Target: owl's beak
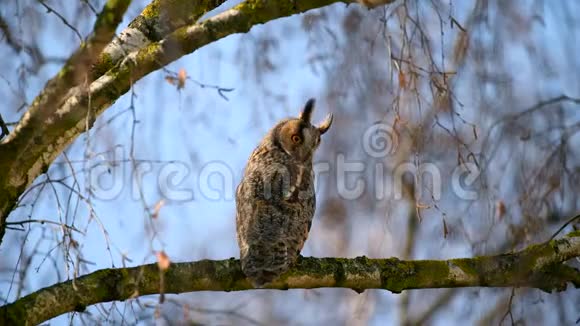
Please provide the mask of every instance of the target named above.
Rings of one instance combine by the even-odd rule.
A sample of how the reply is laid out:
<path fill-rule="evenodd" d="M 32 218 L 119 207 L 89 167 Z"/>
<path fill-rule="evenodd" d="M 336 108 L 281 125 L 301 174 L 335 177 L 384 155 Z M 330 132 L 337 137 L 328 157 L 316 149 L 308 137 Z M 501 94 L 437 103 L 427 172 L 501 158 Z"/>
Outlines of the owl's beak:
<path fill-rule="evenodd" d="M 333 114 L 331 113 L 329 114 L 328 114 L 323 122 L 317 127 L 320 132 L 321 135 L 325 133 L 330 127 L 332 125 L 333 119 Z"/>
<path fill-rule="evenodd" d="M 303 110 L 302 111 L 299 116 L 299 120 L 300 119 L 308 123 L 310 123 L 311 118 L 314 107 L 315 101 L 313 98 L 310 98 L 306 103 Z"/>

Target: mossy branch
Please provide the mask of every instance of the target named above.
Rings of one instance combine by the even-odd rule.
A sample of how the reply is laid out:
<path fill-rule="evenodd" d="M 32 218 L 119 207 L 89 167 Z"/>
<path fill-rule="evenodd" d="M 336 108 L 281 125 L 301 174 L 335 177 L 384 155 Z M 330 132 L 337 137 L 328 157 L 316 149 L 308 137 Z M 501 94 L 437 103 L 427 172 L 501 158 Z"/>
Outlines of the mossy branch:
<path fill-rule="evenodd" d="M 273 289 L 349 288 L 359 292 L 369 289 L 382 289 L 397 293 L 411 289 L 471 287 L 532 287 L 548 291 L 565 289 L 568 282 L 580 288 L 580 271 L 562 263 L 580 256 L 580 232 L 574 232 L 563 238 L 528 247 L 522 251 L 493 256 L 445 260 L 429 260 L 403 261 L 396 258 L 383 259 L 355 258 L 301 258 L 295 267 L 267 288 Z M 137 267 L 100 270 L 71 281 L 64 282 L 38 291 L 0 308 L 0 324 L 37 324 L 67 312 L 84 310 L 87 306 L 102 302 L 119 301 L 160 292 L 160 272 L 156 263 Z M 197 291 L 239 291 L 252 289 L 250 282 L 246 279 L 240 268 L 239 260 L 233 258 L 225 260 L 207 260 L 185 263 L 175 263 L 164 273 L 164 293 L 181 293 Z"/>
<path fill-rule="evenodd" d="M 193 1 L 171 0 L 153 0 L 150 4 L 146 6 L 140 14 L 105 48 L 93 66 L 91 72 L 94 80 L 101 76 L 116 65 L 132 52 L 143 48 L 152 43 L 160 41 L 172 32 L 179 28 L 196 23 L 200 17 L 221 5 L 226 0 L 203 0 Z"/>

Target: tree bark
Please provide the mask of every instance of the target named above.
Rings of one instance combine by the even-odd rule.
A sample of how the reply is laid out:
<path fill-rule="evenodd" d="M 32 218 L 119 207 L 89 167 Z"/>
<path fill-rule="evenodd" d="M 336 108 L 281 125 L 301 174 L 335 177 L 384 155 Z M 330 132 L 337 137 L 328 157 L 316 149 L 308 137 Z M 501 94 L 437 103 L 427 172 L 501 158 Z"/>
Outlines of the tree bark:
<path fill-rule="evenodd" d="M 530 246 L 518 252 L 499 255 L 460 259 L 403 261 L 396 258 L 382 259 L 370 259 L 363 256 L 352 259 L 342 258 L 301 258 L 296 266 L 267 288 L 272 289 L 350 288 L 359 293 L 368 289 L 382 289 L 397 293 L 411 289 L 472 287 L 532 287 L 548 291 L 565 289 L 568 282 L 580 288 L 580 271 L 563 263 L 580 255 L 580 231 L 575 231 L 560 239 Z M 196 291 L 239 291 L 252 289 L 250 282 L 246 279 L 240 268 L 239 260 L 232 258 L 218 261 L 207 260 L 185 263 L 174 263 L 165 272 L 162 292 L 160 285 L 161 272 L 156 264 L 127 268 L 100 270 L 73 280 L 42 289 L 0 308 L 0 324 L 37 324 L 71 311 L 83 311 L 87 306 L 101 302 L 120 301 L 144 295 L 160 293 L 182 293 Z"/>

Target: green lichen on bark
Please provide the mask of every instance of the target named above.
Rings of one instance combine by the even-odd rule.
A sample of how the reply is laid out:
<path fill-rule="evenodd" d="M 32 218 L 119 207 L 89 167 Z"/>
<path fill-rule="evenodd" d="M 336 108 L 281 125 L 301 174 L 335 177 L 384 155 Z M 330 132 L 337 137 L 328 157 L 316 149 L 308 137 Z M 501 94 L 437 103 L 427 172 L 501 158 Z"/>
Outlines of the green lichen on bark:
<path fill-rule="evenodd" d="M 143 34 L 145 39 L 141 40 L 144 45 L 157 42 L 168 36 L 168 35 L 181 27 L 193 24 L 203 15 L 222 4 L 226 0 L 181 1 L 183 0 L 155 0 L 148 4 L 144 9 L 127 27 L 137 30 Z M 114 67 L 124 56 L 120 57 L 115 60 L 112 59 L 111 53 L 104 51 L 97 59 L 95 64 L 92 68 L 92 78 L 96 79 Z M 120 44 L 125 41 L 121 39 Z M 129 34 L 134 32 L 128 31 Z"/>
<path fill-rule="evenodd" d="M 249 282 L 246 282 L 245 277 L 241 269 L 240 262 L 233 258 L 229 258 L 231 259 L 221 261 L 219 264 L 215 264 L 211 261 L 206 261 L 208 267 L 209 266 L 214 265 L 213 269 L 213 275 L 215 275 L 215 280 L 221 285 L 220 287 L 225 291 L 234 291 L 239 290 L 246 289 L 250 286 Z M 210 270 L 212 269 L 210 266 Z"/>
<path fill-rule="evenodd" d="M 481 262 L 479 257 L 473 257 L 475 258 L 467 259 L 455 259 L 451 260 L 451 263 L 459 267 L 462 271 L 468 275 L 473 277 L 477 277 L 480 273 L 478 266 L 480 266 Z"/>
<path fill-rule="evenodd" d="M 431 284 L 434 282 L 449 283 L 448 277 L 449 273 L 449 269 L 446 263 L 442 261 L 425 260 L 421 261 L 404 261 L 394 258 L 379 261 L 381 268 L 381 280 L 382 288 L 395 293 L 399 293 L 406 289 L 422 288 Z"/>
<path fill-rule="evenodd" d="M 103 29 L 110 33 L 114 33 L 116 27 L 121 21 L 125 12 L 130 4 L 132 0 L 109 0 L 105 5 L 102 11 L 98 16 L 93 29 L 95 34 L 99 34 Z"/>
<path fill-rule="evenodd" d="M 487 286 L 502 287 L 523 286 L 540 288 L 545 291 L 564 290 L 568 282 L 580 287 L 580 271 L 561 263 L 569 259 L 580 256 L 580 234 L 529 247 L 519 252 L 492 256 L 446 260 L 427 260 L 405 261 L 396 258 L 372 259 L 365 257 L 349 258 L 323 258 L 301 257 L 295 266 L 266 288 L 283 290 L 299 288 L 311 288 L 332 287 L 349 288 L 359 292 L 369 289 L 385 289 L 396 293 L 410 289 L 443 288 L 466 286 Z M 0 323 L 11 324 L 25 320 L 31 324 L 36 324 L 67 312 L 81 310 L 92 304 L 117 300 L 125 300 L 136 296 L 160 293 L 160 272 L 156 263 L 137 267 L 101 270 L 75 279 L 75 286 L 69 281 L 40 290 L 0 308 Z M 180 293 L 196 291 L 238 291 L 252 289 L 250 283 L 243 274 L 238 259 L 231 259 L 217 261 L 205 260 L 188 263 L 173 263 L 165 273 L 164 293 Z"/>
<path fill-rule="evenodd" d="M 91 68 L 91 73 L 93 77 L 93 78 L 97 78 L 102 75 L 106 73 L 112 66 L 113 68 L 114 62 L 110 54 L 108 53 L 103 52 L 97 59 L 93 66 Z"/>
<path fill-rule="evenodd" d="M 288 16 L 299 12 L 298 7 L 294 5 L 292 1 L 275 1 L 253 0 L 247 0 L 237 5 L 234 9 L 252 16 L 252 24 L 262 24 L 272 19 L 272 17 L 277 17 Z"/>
<path fill-rule="evenodd" d="M 129 24 L 129 27 L 138 29 L 148 37 L 150 41 L 156 42 L 160 40 L 169 33 L 181 27 L 195 23 L 198 19 L 206 13 L 222 4 L 226 0 L 208 0 L 194 1 L 172 0 L 154 0 L 144 9 L 142 13 Z"/>
<path fill-rule="evenodd" d="M 566 237 L 580 237 L 580 230 L 577 230 L 573 231 L 567 234 Z"/>
<path fill-rule="evenodd" d="M 241 12 L 251 17 L 252 25 L 265 23 L 275 18 L 284 17 L 304 12 L 311 9 L 327 6 L 337 2 L 343 2 L 348 3 L 353 1 L 340 0 L 342 1 L 330 0 L 303 0 L 281 1 L 251 0 L 246 0 L 234 7 L 233 9 Z"/>

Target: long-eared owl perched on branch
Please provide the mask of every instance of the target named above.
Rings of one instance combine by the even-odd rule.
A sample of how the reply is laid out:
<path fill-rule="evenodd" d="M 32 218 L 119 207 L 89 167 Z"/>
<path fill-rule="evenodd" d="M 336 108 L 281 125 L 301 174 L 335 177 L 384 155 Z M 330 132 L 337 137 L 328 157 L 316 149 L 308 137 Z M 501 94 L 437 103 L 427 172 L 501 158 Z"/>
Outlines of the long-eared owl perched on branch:
<path fill-rule="evenodd" d="M 295 263 L 300 254 L 309 233 L 316 205 L 314 188 L 313 155 L 320 142 L 321 135 L 328 131 L 332 123 L 332 113 L 318 126 L 313 126 L 310 121 L 314 107 L 314 99 L 309 99 L 298 118 L 283 119 L 269 131 L 251 155 L 245 169 L 243 177 L 236 190 L 236 229 L 243 273 L 250 279 L 254 286 L 259 288 L 275 280 Z"/>

